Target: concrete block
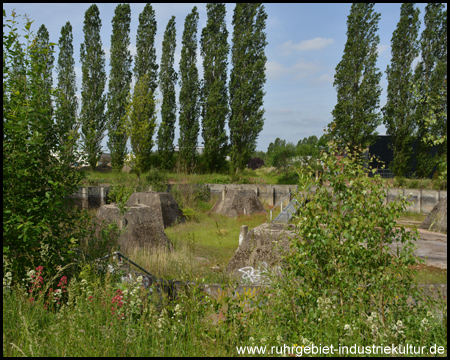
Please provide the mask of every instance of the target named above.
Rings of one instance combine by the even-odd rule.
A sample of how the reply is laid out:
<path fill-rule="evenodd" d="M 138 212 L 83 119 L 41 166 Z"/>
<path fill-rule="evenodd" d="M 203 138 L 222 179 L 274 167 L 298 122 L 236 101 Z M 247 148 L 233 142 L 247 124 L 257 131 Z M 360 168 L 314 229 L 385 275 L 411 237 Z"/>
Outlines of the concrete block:
<path fill-rule="evenodd" d="M 434 207 L 438 202 L 439 200 L 439 192 L 434 190 L 422 190 L 422 207 L 421 212 L 424 213 L 428 214 Z"/>

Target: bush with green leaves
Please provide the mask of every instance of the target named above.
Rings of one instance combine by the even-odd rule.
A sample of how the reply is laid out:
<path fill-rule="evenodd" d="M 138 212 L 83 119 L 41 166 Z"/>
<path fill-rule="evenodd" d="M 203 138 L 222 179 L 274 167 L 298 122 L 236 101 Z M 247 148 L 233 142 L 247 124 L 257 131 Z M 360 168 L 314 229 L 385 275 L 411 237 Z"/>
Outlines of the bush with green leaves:
<path fill-rule="evenodd" d="M 153 191 L 161 192 L 165 192 L 167 190 L 168 186 L 168 178 L 166 173 L 165 172 L 152 167 L 146 175 L 146 179 L 149 185 L 151 185 Z"/>
<path fill-rule="evenodd" d="M 67 199 L 78 190 L 78 186 L 83 176 L 82 172 L 78 172 L 70 165 L 76 162 L 79 155 L 75 146 L 75 140 L 71 135 L 63 146 L 57 141 L 58 130 L 52 119 L 52 106 L 42 98 L 49 95 L 42 92 L 46 76 L 46 62 L 52 51 L 51 47 L 56 43 L 49 43 L 47 47 L 39 45 L 30 29 L 32 22 L 26 17 L 25 34 L 26 44 L 21 43 L 22 40 L 17 31 L 16 15 L 13 11 L 11 20 L 7 18 L 3 9 L 4 24 L 3 43 L 3 254 L 9 259 L 14 276 L 22 278 L 28 269 L 33 268 L 37 265 L 56 271 L 56 267 L 64 266 L 73 261 L 74 254 L 73 249 L 86 231 L 79 225 L 80 211 L 67 205 Z"/>
<path fill-rule="evenodd" d="M 413 307 L 416 316 L 426 313 L 425 308 L 419 305 L 413 306 L 407 301 L 410 294 L 419 299 L 423 296 L 416 288 L 412 289 L 415 272 L 410 268 L 419 262 L 413 253 L 418 235 L 417 231 L 408 232 L 403 228 L 396 228 L 396 220 L 405 209 L 407 203 L 405 198 L 384 205 L 385 195 L 382 179 L 377 175 L 372 178 L 368 177 L 363 158 L 357 153 L 346 149 L 348 157 L 339 160 L 333 154 L 338 153 L 336 144 L 330 143 L 330 153 L 322 154 L 322 160 L 326 169 L 323 175 L 324 182 L 329 182 L 329 187 L 320 182 L 312 182 L 312 176 L 303 176 L 300 190 L 304 190 L 310 185 L 315 184 L 318 188 L 306 206 L 300 207 L 296 229 L 298 235 L 292 243 L 290 254 L 285 257 L 284 280 L 286 286 L 281 286 L 280 305 L 284 308 L 280 312 L 280 321 L 293 322 L 294 328 L 304 318 L 313 318 L 326 326 L 327 321 L 331 324 L 336 315 L 356 319 L 367 319 L 373 312 L 379 321 L 376 326 L 386 327 L 399 319 L 406 320 L 404 316 L 410 316 Z M 392 251 L 389 246 L 397 241 L 402 244 L 397 251 Z M 328 309 L 329 314 L 334 311 L 335 315 L 328 318 L 324 315 L 324 309 Z"/>

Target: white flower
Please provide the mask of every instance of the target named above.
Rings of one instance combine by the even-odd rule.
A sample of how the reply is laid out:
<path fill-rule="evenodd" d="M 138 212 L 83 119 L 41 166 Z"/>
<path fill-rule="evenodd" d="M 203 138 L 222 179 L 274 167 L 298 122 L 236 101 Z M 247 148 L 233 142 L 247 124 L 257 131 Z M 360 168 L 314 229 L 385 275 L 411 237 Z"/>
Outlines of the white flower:
<path fill-rule="evenodd" d="M 350 325 L 349 324 L 345 324 L 344 329 L 345 330 L 350 330 Z"/>
<path fill-rule="evenodd" d="M 126 288 L 123 292 L 123 295 L 124 297 L 128 295 L 128 291 Z"/>
<path fill-rule="evenodd" d="M 277 335 L 277 341 L 282 341 L 282 339 L 281 335 Z"/>
<path fill-rule="evenodd" d="M 142 283 L 143 279 L 142 275 L 141 277 L 140 275 L 137 279 L 137 281 L 139 284 Z"/>
<path fill-rule="evenodd" d="M 267 341 L 266 338 L 262 338 L 261 341 L 263 343 Z"/>

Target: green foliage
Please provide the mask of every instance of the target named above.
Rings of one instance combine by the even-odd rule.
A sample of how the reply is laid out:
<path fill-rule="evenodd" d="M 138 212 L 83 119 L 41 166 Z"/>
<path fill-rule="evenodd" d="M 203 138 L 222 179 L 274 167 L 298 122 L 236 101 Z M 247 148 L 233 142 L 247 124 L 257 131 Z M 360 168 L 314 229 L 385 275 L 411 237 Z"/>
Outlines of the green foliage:
<path fill-rule="evenodd" d="M 442 124 L 438 125 L 439 119 L 445 119 L 445 127 L 446 129 L 447 112 L 447 108 L 446 104 L 442 105 L 440 100 L 443 98 L 447 99 L 446 87 L 442 89 L 443 96 L 436 96 L 437 100 L 435 101 L 428 95 L 423 96 L 418 93 L 417 89 L 413 84 L 413 91 L 419 103 L 427 103 L 428 111 L 428 116 L 424 116 L 420 121 L 422 127 L 427 130 L 442 126 Z M 437 154 L 437 162 L 438 170 L 435 175 L 440 181 L 447 177 L 447 153 L 446 149 L 447 145 L 447 136 L 446 132 L 441 135 L 438 135 L 432 130 L 421 138 L 421 142 L 425 144 L 425 149 L 432 145 L 440 147 L 439 153 L 445 148 L 445 152 Z"/>
<path fill-rule="evenodd" d="M 320 150 L 318 144 L 318 138 L 314 135 L 311 136 L 307 138 L 306 137 L 302 140 L 299 140 L 299 141 L 296 146 L 296 155 L 299 156 L 312 156 L 316 158 L 320 155 Z"/>
<path fill-rule="evenodd" d="M 192 208 L 188 207 L 182 209 L 183 214 L 188 220 L 189 221 L 199 222 L 199 218 L 197 212 L 195 212 Z"/>
<path fill-rule="evenodd" d="M 4 20 L 3 47 L 3 255 L 10 262 L 14 275 L 18 279 L 23 278 L 27 270 L 37 265 L 48 267 L 53 275 L 57 266 L 65 266 L 73 260 L 74 254 L 72 250 L 85 232 L 79 225 L 80 212 L 68 206 L 68 197 L 76 192 L 83 175 L 69 165 L 75 161 L 75 154 L 68 154 L 65 161 L 60 161 L 51 154 L 65 151 L 56 138 L 56 129 L 52 119 L 52 111 L 40 96 L 47 82 L 48 63 L 39 59 L 47 58 L 52 51 L 51 47 L 55 44 L 49 42 L 45 45 L 37 46 L 30 29 L 32 22 L 26 17 L 25 34 L 26 44 L 22 44 L 16 28 L 17 20 L 14 12 L 11 21 L 3 11 Z M 69 143 L 69 147 L 75 144 Z"/>
<path fill-rule="evenodd" d="M 156 126 L 156 115 L 154 98 L 152 93 L 149 93 L 149 88 L 148 73 L 142 78 L 137 81 L 132 98 L 127 107 L 126 118 L 125 124 L 127 133 L 130 139 L 134 160 L 133 170 L 139 178 L 140 174 L 146 171 L 150 166 L 150 156 L 153 145 L 153 136 Z"/>
<path fill-rule="evenodd" d="M 209 188 L 209 187 L 204 184 L 198 184 L 196 187 L 195 194 L 195 198 L 197 201 L 201 201 L 205 203 L 210 201 L 211 197 L 211 192 Z"/>
<path fill-rule="evenodd" d="M 391 65 L 387 67 L 386 72 L 388 81 L 387 98 L 387 102 L 382 110 L 384 115 L 383 120 L 387 130 L 387 134 L 391 135 L 394 157 L 393 161 L 390 164 L 390 169 L 396 176 L 405 176 L 410 172 L 409 165 L 412 154 L 412 136 L 415 126 L 415 102 L 410 83 L 413 77 L 412 66 L 412 62 L 419 55 L 417 38 L 420 24 L 419 17 L 419 9 L 415 9 L 413 3 L 404 3 L 401 7 L 401 11 L 400 20 L 393 34 L 391 42 L 391 49 L 392 54 Z"/>
<path fill-rule="evenodd" d="M 157 23 L 156 25 L 155 14 L 151 4 L 146 4 L 143 11 L 139 16 L 139 23 L 136 41 L 137 52 L 135 58 L 134 74 L 136 79 L 136 83 L 132 99 L 127 108 L 127 133 L 130 139 L 132 149 L 135 161 L 133 171 L 139 178 L 140 174 L 148 170 L 151 165 L 151 152 L 154 144 L 153 137 L 156 127 L 156 102 L 154 97 L 157 85 L 158 66 L 156 63 L 156 50 L 154 45 Z"/>
<path fill-rule="evenodd" d="M 59 49 L 58 62 L 56 67 L 58 82 L 57 86 L 60 91 L 56 99 L 55 121 L 57 125 L 59 143 L 67 145 L 70 137 L 78 138 L 78 132 L 79 124 L 77 124 L 77 115 L 78 103 L 76 95 L 76 85 L 75 62 L 73 56 L 73 42 L 72 27 L 69 21 L 61 29 L 61 34 L 58 45 Z"/>
<path fill-rule="evenodd" d="M 292 157 L 294 157 L 296 153 L 295 147 L 293 143 L 286 143 L 286 140 L 282 140 L 279 138 L 277 138 L 274 143 L 270 143 L 268 148 L 267 155 L 270 165 L 278 168 L 282 168 L 285 171 L 287 171 L 287 168 L 290 163 Z"/>
<path fill-rule="evenodd" d="M 103 94 L 106 82 L 105 63 L 105 54 L 103 49 L 100 35 L 101 23 L 98 6 L 93 3 L 86 12 L 83 29 L 84 35 L 84 41 L 81 45 L 80 52 L 80 60 L 82 64 L 82 78 L 80 119 L 82 123 L 82 133 L 83 149 L 87 156 L 88 162 L 92 170 L 94 170 L 101 155 L 102 151 L 101 142 L 105 134 L 107 122 L 104 112 L 106 101 L 105 95 Z"/>
<path fill-rule="evenodd" d="M 110 66 L 111 67 L 108 86 L 109 90 L 108 97 L 108 108 L 106 116 L 108 123 L 108 134 L 109 138 L 107 145 L 110 150 L 111 156 L 111 164 L 113 171 L 118 172 L 122 171 L 127 153 L 127 132 L 125 131 L 126 123 L 126 110 L 130 88 L 132 75 L 131 70 L 132 57 L 128 48 L 130 44 L 130 37 L 129 37 L 131 17 L 131 10 L 129 4 L 120 4 L 116 7 L 112 23 Z"/>
<path fill-rule="evenodd" d="M 447 148 L 446 141 L 438 146 L 438 157 L 434 159 L 429 156 L 430 150 L 433 144 L 425 139 L 431 135 L 436 139 L 441 139 L 446 136 L 447 122 L 447 118 L 444 111 L 435 111 L 438 109 L 446 109 L 447 100 L 446 93 L 447 85 L 446 81 L 447 77 L 447 12 L 443 3 L 428 3 L 425 9 L 424 22 L 425 28 L 420 37 L 421 59 L 418 63 L 415 70 L 416 97 L 419 97 L 416 110 L 417 134 L 418 141 L 417 158 L 417 174 L 421 177 L 428 177 L 435 163 L 444 164 L 441 157 L 447 153 Z M 434 121 L 424 121 L 425 118 Z"/>
<path fill-rule="evenodd" d="M 227 59 L 229 51 L 229 46 L 227 42 L 228 34 L 225 21 L 226 11 L 225 4 L 219 3 L 209 3 L 207 6 L 207 13 L 208 19 L 205 28 L 203 29 L 200 42 L 201 46 L 201 55 L 203 58 L 203 66 L 204 72 L 202 94 L 202 136 L 204 140 L 204 155 L 208 170 L 212 172 L 221 169 L 226 161 L 226 157 L 228 149 L 227 144 L 227 136 L 225 130 L 225 126 L 228 115 L 227 68 Z"/>
<path fill-rule="evenodd" d="M 147 182 L 152 186 L 152 190 L 155 191 L 160 192 L 164 192 L 167 190 L 168 186 L 168 178 L 166 173 L 157 169 L 152 167 L 147 174 L 146 177 Z"/>
<path fill-rule="evenodd" d="M 134 191 L 134 189 L 124 184 L 123 184 L 117 183 L 119 184 L 115 184 L 111 185 L 110 190 L 108 194 L 109 201 L 112 203 L 116 203 L 119 207 L 123 207 L 121 209 L 122 211 L 124 209 L 124 205 Z"/>
<path fill-rule="evenodd" d="M 299 180 L 299 177 L 297 171 L 285 171 L 278 179 L 277 183 L 280 184 L 290 185 L 291 184 L 297 184 Z"/>
<path fill-rule="evenodd" d="M 176 45 L 176 39 L 175 16 L 171 17 L 165 31 L 162 47 L 161 67 L 159 75 L 159 83 L 162 96 L 161 117 L 161 123 L 158 132 L 158 145 L 161 161 L 161 168 L 165 170 L 172 170 L 174 162 L 174 146 L 173 142 L 174 138 L 176 117 L 176 106 L 175 85 L 177 81 L 177 74 L 174 69 L 174 56 Z"/>
<path fill-rule="evenodd" d="M 377 111 L 381 89 L 379 85 L 382 73 L 376 66 L 378 52 L 379 36 L 377 35 L 380 13 L 374 12 L 374 3 L 353 3 L 347 22 L 347 40 L 341 62 L 337 65 L 333 84 L 337 90 L 337 103 L 332 113 L 334 121 L 327 126 L 331 136 L 352 147 L 359 146 L 366 147 L 375 140 L 376 135 L 375 130 L 380 124 L 380 117 Z"/>
<path fill-rule="evenodd" d="M 136 51 L 134 71 L 134 75 L 136 79 L 140 79 L 146 75 L 150 91 L 154 94 L 157 88 L 158 66 L 156 60 L 155 37 L 157 29 L 157 23 L 155 17 L 155 12 L 152 7 L 151 4 L 147 3 L 144 8 L 141 14 L 139 14 L 139 23 L 136 40 Z"/>
<path fill-rule="evenodd" d="M 194 7 L 190 14 L 186 17 L 182 40 L 183 48 L 182 46 L 180 65 L 180 77 L 181 75 L 179 100 L 180 108 L 179 125 L 180 129 L 179 146 L 179 155 L 178 160 L 180 165 L 181 171 L 189 173 L 194 172 L 196 163 L 196 150 L 198 142 L 200 107 L 199 99 L 200 93 L 200 84 L 198 74 L 197 63 L 197 30 L 199 15 L 196 7 Z"/>
<path fill-rule="evenodd" d="M 239 3 L 235 6 L 232 23 L 233 28 L 230 85 L 229 84 L 231 114 L 229 122 L 230 132 L 230 171 L 237 172 L 245 168 L 256 147 L 256 140 L 263 127 L 264 119 L 263 98 L 265 94 L 263 88 L 266 81 L 265 68 L 267 58 L 265 54 L 265 48 L 267 44 L 265 31 L 267 16 L 263 5 L 256 3 Z"/>
<path fill-rule="evenodd" d="M 288 302 L 284 316 L 288 315 L 296 308 L 299 314 L 292 325 L 299 326 L 299 320 L 311 315 L 326 322 L 324 314 L 324 306 L 328 306 L 333 312 L 353 319 L 366 317 L 373 312 L 378 314 L 382 328 L 395 321 L 411 311 L 407 299 L 412 291 L 420 298 L 420 292 L 412 290 L 414 271 L 409 268 L 419 262 L 413 253 L 418 235 L 417 231 L 408 232 L 403 228 L 396 228 L 396 220 L 406 208 L 406 198 L 384 205 L 385 196 L 383 183 L 378 175 L 373 178 L 367 177 L 362 154 L 346 149 L 347 157 L 339 160 L 334 155 L 339 147 L 330 142 L 330 153 L 324 153 L 321 158 L 327 170 L 323 175 L 323 180 L 329 182 L 331 191 L 321 183 L 314 183 L 317 187 L 315 194 L 305 206 L 300 207 L 296 227 L 298 235 L 292 245 L 292 251 L 286 258 L 286 277 L 292 281 L 290 297 L 293 303 Z M 402 249 L 392 252 L 388 246 L 396 241 L 402 242 Z M 424 307 L 416 305 L 417 312 L 424 315 Z"/>
<path fill-rule="evenodd" d="M 400 187 L 398 188 L 404 187 L 406 183 L 406 179 L 404 177 L 400 176 L 396 176 L 395 178 L 394 176 L 394 187 Z"/>
<path fill-rule="evenodd" d="M 44 24 L 42 24 L 37 33 L 30 50 L 31 54 L 31 67 L 41 67 L 42 71 L 35 73 L 39 76 L 34 80 L 36 81 L 35 86 L 42 90 L 32 95 L 36 98 L 35 100 L 38 104 L 37 106 L 41 109 L 48 108 L 49 113 L 53 116 L 53 109 L 51 97 L 52 93 L 53 77 L 52 73 L 54 61 L 54 44 L 50 46 L 49 34 Z M 52 132 L 46 133 L 48 138 L 56 135 Z"/>

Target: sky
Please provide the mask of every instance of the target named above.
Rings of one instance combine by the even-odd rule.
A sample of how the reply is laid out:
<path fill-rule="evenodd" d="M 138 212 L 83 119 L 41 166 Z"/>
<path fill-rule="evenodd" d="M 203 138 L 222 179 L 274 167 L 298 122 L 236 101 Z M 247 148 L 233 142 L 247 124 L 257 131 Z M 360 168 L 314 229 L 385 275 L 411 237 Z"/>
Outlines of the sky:
<path fill-rule="evenodd" d="M 331 113 L 336 104 L 337 96 L 333 83 L 336 65 L 341 61 L 347 37 L 347 18 L 350 12 L 351 4 L 293 4 L 271 3 L 263 5 L 268 16 L 266 26 L 267 42 L 266 53 L 267 59 L 264 103 L 265 115 L 264 127 L 258 136 L 256 150 L 267 151 L 268 145 L 278 137 L 295 144 L 300 140 L 311 135 L 322 136 L 325 127 L 332 121 Z M 92 4 L 59 3 L 4 3 L 2 8 L 6 10 L 7 19 L 11 19 L 11 12 L 15 9 L 17 15 L 27 14 L 33 22 L 31 29 L 35 34 L 43 23 L 49 32 L 51 42 L 58 43 L 62 28 L 68 20 L 72 24 L 75 67 L 77 78 L 77 95 L 81 100 L 81 76 L 80 45 L 84 40 L 83 25 L 85 12 Z M 163 35 L 167 24 L 172 16 L 176 16 L 176 35 L 175 70 L 178 71 L 181 54 L 181 41 L 186 17 L 196 5 L 199 13 L 197 37 L 199 42 L 201 32 L 207 21 L 206 4 L 178 4 L 158 3 L 152 5 L 156 15 L 157 29 L 155 44 L 158 65 L 161 60 Z M 377 3 L 374 10 L 381 14 L 378 33 L 380 39 L 377 66 L 382 72 L 380 108 L 385 105 L 387 84 L 385 70 L 391 59 L 391 38 L 399 20 L 401 4 L 385 3 Z M 99 3 L 98 6 L 102 23 L 101 34 L 103 48 L 106 56 L 106 72 L 109 77 L 110 65 L 109 49 L 111 44 L 112 21 L 116 4 Z M 130 4 L 131 8 L 130 52 L 134 56 L 136 52 L 136 37 L 140 14 L 146 4 Z M 232 19 L 235 4 L 226 4 L 226 22 L 229 35 L 228 40 L 231 49 L 233 28 Z M 424 30 L 423 20 L 426 4 L 422 3 L 416 5 L 420 10 L 420 33 Z M 200 78 L 203 77 L 202 59 L 200 55 L 200 45 L 198 45 L 197 64 Z M 174 145 L 178 145 L 178 112 Z M 380 134 L 385 134 L 386 128 L 382 125 L 376 130 Z M 197 145 L 204 146 L 200 131 Z M 107 135 L 102 143 L 105 152 L 109 152 L 106 145 Z M 55 66 L 57 61 L 59 50 L 55 48 Z M 23 20 L 20 19 L 18 29 L 23 29 Z M 54 71 L 54 87 L 58 81 Z M 160 111 L 156 121 L 161 122 Z M 177 101 L 180 88 L 177 84 Z M 161 100 L 161 94 L 157 93 L 156 98 Z M 231 60 L 229 60 L 229 74 L 231 69 Z"/>

